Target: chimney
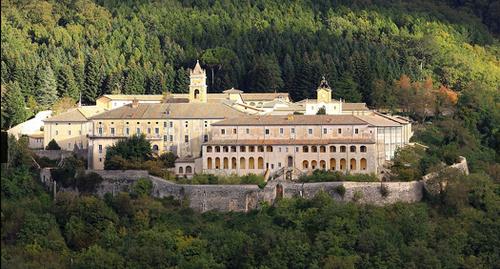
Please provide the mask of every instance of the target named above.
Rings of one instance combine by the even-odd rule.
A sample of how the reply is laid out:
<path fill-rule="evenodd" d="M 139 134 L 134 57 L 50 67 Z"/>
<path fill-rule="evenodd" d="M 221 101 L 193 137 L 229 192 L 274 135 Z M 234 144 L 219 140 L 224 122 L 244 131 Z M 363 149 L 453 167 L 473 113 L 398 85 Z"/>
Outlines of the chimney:
<path fill-rule="evenodd" d="M 140 102 L 136 99 L 133 99 L 131 107 L 133 108 L 137 108 L 139 103 Z"/>

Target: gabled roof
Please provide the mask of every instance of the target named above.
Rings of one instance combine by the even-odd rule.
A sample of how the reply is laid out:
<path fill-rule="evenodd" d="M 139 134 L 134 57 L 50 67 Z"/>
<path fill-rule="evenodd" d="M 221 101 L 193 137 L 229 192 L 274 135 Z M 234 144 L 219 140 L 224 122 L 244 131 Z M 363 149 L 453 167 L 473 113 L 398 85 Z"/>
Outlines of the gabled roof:
<path fill-rule="evenodd" d="M 212 124 L 212 126 L 216 126 L 257 125 L 327 125 L 367 125 L 368 123 L 352 115 L 288 115 L 284 116 L 272 115 L 265 115 L 261 116 L 250 116 L 228 119 Z"/>
<path fill-rule="evenodd" d="M 65 112 L 47 119 L 43 121 L 46 122 L 85 122 L 93 116 L 102 113 L 106 111 L 106 109 L 96 106 L 82 106 L 84 107 L 73 108 Z"/>
<path fill-rule="evenodd" d="M 243 99 L 243 101 L 247 102 L 252 101 L 271 101 L 280 97 L 289 99 L 289 94 L 287 93 L 242 93 L 241 95 Z"/>
<path fill-rule="evenodd" d="M 96 115 L 91 119 L 221 119 L 241 116 L 245 114 L 222 103 L 143 103 L 139 103 L 135 108 L 130 104 Z"/>
<path fill-rule="evenodd" d="M 222 92 L 228 94 L 232 93 L 239 94 L 243 93 L 243 91 L 233 88 L 229 89 Z"/>
<path fill-rule="evenodd" d="M 342 110 L 347 111 L 367 111 L 369 110 L 365 103 L 343 103 L 342 106 Z"/>

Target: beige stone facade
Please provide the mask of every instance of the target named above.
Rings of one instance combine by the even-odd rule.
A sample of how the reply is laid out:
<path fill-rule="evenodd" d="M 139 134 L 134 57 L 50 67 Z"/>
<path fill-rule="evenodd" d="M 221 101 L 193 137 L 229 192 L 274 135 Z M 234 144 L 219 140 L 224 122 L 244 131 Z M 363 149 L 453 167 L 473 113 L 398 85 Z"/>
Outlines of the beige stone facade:
<path fill-rule="evenodd" d="M 86 107 L 82 107 L 70 109 L 69 111 L 63 113 L 44 120 L 44 130 L 43 147 L 45 148 L 53 138 L 61 148 L 63 150 L 67 150 L 71 151 L 75 149 L 82 149 L 84 150 L 88 148 L 88 135 L 92 134 L 92 123 L 89 118 L 95 115 L 107 111 L 102 108 L 94 106 L 90 106 Z"/>
<path fill-rule="evenodd" d="M 403 126 L 380 115 L 375 115 L 360 117 L 352 115 L 290 115 L 288 116 L 252 116 L 230 119 L 213 124 L 211 141 L 203 145 L 203 172 L 221 175 L 227 175 L 231 174 L 244 175 L 251 173 L 265 175 L 282 174 L 286 171 L 292 171 L 296 176 L 318 169 L 337 171 L 349 173 L 378 173 L 380 165 L 393 156 L 395 149 L 408 143 L 403 135 Z"/>

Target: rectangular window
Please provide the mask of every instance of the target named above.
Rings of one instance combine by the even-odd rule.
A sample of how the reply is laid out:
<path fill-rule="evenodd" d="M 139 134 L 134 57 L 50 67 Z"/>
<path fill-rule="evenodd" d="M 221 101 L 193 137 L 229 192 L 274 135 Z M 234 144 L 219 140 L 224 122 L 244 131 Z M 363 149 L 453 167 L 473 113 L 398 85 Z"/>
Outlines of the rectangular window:
<path fill-rule="evenodd" d="M 103 134 L 103 129 L 104 128 L 100 127 L 98 129 L 98 134 L 101 135 Z"/>
<path fill-rule="evenodd" d="M 140 128 L 136 128 L 136 134 L 139 135 L 141 133 Z"/>
<path fill-rule="evenodd" d="M 235 127 L 233 130 L 233 134 L 237 134 L 237 129 Z"/>
<path fill-rule="evenodd" d="M 164 128 L 168 127 L 167 126 L 167 122 L 165 120 L 164 124 Z"/>
<path fill-rule="evenodd" d="M 282 166 L 280 161 L 278 164 L 278 167 L 281 167 Z"/>
<path fill-rule="evenodd" d="M 150 134 L 151 134 L 151 128 L 147 128 L 147 133 Z"/>
<path fill-rule="evenodd" d="M 173 128 L 173 122 L 171 122 L 173 121 L 169 122 L 170 126 L 170 128 Z"/>
<path fill-rule="evenodd" d="M 278 147 L 278 151 L 281 152 L 282 150 L 282 148 L 280 147 Z"/>
<path fill-rule="evenodd" d="M 115 135 L 115 128 L 110 128 L 110 131 L 111 135 Z"/>
<path fill-rule="evenodd" d="M 98 145 L 98 152 L 101 153 L 102 153 L 103 149 L 102 145 Z"/>
<path fill-rule="evenodd" d="M 168 136 L 166 135 L 164 135 L 163 138 L 164 141 L 168 141 Z"/>
<path fill-rule="evenodd" d="M 128 127 L 125 129 L 126 135 L 128 135 L 130 134 L 130 129 Z"/>
<path fill-rule="evenodd" d="M 185 141 L 186 143 L 189 142 L 189 136 L 187 135 L 185 135 Z"/>
<path fill-rule="evenodd" d="M 225 129 L 221 129 L 221 134 L 224 135 L 225 135 Z"/>
<path fill-rule="evenodd" d="M 203 141 L 206 142 L 208 142 L 209 137 L 207 136 L 209 135 L 204 135 L 203 137 Z"/>
<path fill-rule="evenodd" d="M 295 134 L 295 128 L 291 128 L 291 133 L 294 134 Z"/>
<path fill-rule="evenodd" d="M 249 134 L 249 128 L 246 128 L 246 134 Z"/>
<path fill-rule="evenodd" d="M 155 128 L 155 134 L 158 135 L 159 133 L 159 128 Z"/>
<path fill-rule="evenodd" d="M 68 135 L 71 135 L 71 130 L 69 130 L 68 133 Z"/>
<path fill-rule="evenodd" d="M 338 130 L 338 134 L 341 134 L 342 133 L 342 129 L 340 127 Z"/>
<path fill-rule="evenodd" d="M 308 130 L 308 134 L 311 135 L 312 135 L 313 131 L 310 127 Z"/>
<path fill-rule="evenodd" d="M 327 128 L 323 128 L 323 134 L 327 134 Z"/>
<path fill-rule="evenodd" d="M 269 135 L 270 132 L 269 129 L 265 129 L 265 134 L 268 135 Z"/>
<path fill-rule="evenodd" d="M 355 131 L 355 134 L 358 134 L 358 129 L 356 127 Z"/>
<path fill-rule="evenodd" d="M 295 152 L 299 152 L 299 147 L 295 147 Z"/>
<path fill-rule="evenodd" d="M 173 142 L 174 140 L 173 135 L 170 135 L 170 142 Z"/>
<path fill-rule="evenodd" d="M 102 162 L 102 158 L 99 158 L 99 162 Z"/>
<path fill-rule="evenodd" d="M 284 129 L 282 128 L 279 129 L 280 134 L 283 134 L 284 133 Z"/>

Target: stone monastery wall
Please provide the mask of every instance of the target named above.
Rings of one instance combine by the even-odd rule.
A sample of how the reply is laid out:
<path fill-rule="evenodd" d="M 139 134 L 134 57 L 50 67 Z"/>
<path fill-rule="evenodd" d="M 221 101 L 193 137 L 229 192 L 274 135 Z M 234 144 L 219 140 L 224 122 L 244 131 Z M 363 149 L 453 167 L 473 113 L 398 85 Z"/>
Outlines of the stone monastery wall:
<path fill-rule="evenodd" d="M 107 180 L 98 187 L 97 195 L 102 196 L 107 193 L 115 194 L 122 191 L 128 191 L 131 185 L 140 178 L 149 178 L 153 184 L 152 196 L 160 198 L 171 196 L 176 199 L 189 201 L 189 206 L 195 210 L 202 212 L 211 210 L 226 211 L 240 211 L 245 212 L 258 208 L 261 202 L 273 203 L 279 197 L 291 198 L 296 196 L 300 196 L 308 199 L 314 197 L 319 191 L 324 191 L 337 201 L 353 201 L 356 193 L 360 193 L 358 202 L 379 205 L 391 204 L 398 202 L 417 202 L 421 200 L 423 195 L 423 183 L 419 181 L 407 182 L 386 182 L 382 184 L 389 190 L 387 197 L 383 197 L 381 193 L 381 182 L 333 182 L 311 183 L 296 183 L 277 181 L 271 181 L 262 189 L 255 185 L 198 185 L 176 184 L 157 177 L 147 175 L 147 171 L 112 171 L 94 170 Z M 335 189 L 342 184 L 346 190 L 344 197 L 340 196 Z"/>

